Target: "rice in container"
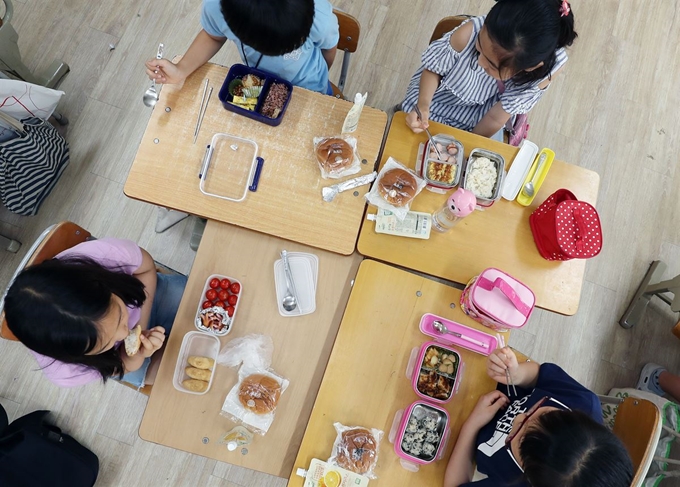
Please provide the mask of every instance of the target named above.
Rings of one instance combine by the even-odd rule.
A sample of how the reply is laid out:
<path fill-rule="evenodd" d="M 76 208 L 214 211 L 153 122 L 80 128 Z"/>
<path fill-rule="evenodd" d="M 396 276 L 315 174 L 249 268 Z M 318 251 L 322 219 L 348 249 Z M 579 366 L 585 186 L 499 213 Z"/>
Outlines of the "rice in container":
<path fill-rule="evenodd" d="M 505 160 L 501 155 L 484 149 L 476 148 L 470 152 L 467 162 L 462 184 L 464 189 L 472 191 L 477 198 L 477 205 L 483 207 L 490 207 L 494 202 L 500 198 L 505 171 Z M 493 164 L 496 171 L 496 177 L 490 197 L 484 195 L 480 195 L 478 191 L 476 191 L 474 174 L 477 170 L 474 161 L 482 157 L 489 159 Z"/>
<path fill-rule="evenodd" d="M 442 458 L 445 449 L 449 433 L 449 416 L 446 410 L 435 405 L 424 401 L 415 401 L 405 411 L 401 410 L 396 413 L 390 433 L 389 439 L 394 445 L 395 452 L 400 458 L 400 462 L 403 468 L 414 472 L 418 471 L 420 465 L 426 465 Z"/>

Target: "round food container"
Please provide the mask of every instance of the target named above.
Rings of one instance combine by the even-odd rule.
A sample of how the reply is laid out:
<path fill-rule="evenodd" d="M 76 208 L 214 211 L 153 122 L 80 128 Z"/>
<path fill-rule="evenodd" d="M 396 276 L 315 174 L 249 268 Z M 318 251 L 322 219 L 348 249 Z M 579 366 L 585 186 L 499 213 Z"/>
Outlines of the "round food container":
<path fill-rule="evenodd" d="M 449 433 L 449 416 L 446 410 L 435 405 L 422 401 L 416 401 L 405 410 L 400 410 L 396 413 L 388 439 L 393 443 L 395 452 L 400 458 L 400 462 L 403 468 L 415 472 L 419 470 L 419 466 L 431 463 L 441 458 L 445 449 Z"/>
<path fill-rule="evenodd" d="M 208 277 L 202 292 L 198 305 L 194 323 L 196 328 L 200 331 L 210 333 L 219 336 L 225 336 L 231 331 L 233 324 L 242 296 L 243 289 L 241 283 L 237 279 L 221 275 L 213 274 Z M 214 284 L 214 278 L 221 283 L 227 284 L 223 281 L 228 280 L 230 289 L 222 289 L 221 284 L 212 287 L 210 283 Z M 215 291 L 216 298 L 212 299 L 208 294 L 209 291 Z M 221 301 L 220 294 L 227 299 L 227 302 Z M 229 311 L 231 307 L 231 316 L 229 316 Z M 230 304 L 230 300 L 235 304 Z"/>

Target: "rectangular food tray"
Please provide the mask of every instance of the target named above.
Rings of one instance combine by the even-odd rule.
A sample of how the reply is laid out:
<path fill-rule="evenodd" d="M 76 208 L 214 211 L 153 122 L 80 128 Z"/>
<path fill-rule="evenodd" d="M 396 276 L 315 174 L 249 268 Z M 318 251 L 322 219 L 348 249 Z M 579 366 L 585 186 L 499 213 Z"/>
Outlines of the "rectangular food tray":
<path fill-rule="evenodd" d="M 475 148 L 469 154 L 465 168 L 465 173 L 463 177 L 462 186 L 464 189 L 468 189 L 467 184 L 471 162 L 478 157 L 486 157 L 496 164 L 497 176 L 493 191 L 492 197 L 489 199 L 477 196 L 478 206 L 487 207 L 491 206 L 494 202 L 500 198 L 500 194 L 502 189 L 505 172 L 505 160 L 501 155 L 494 152 L 479 148 Z"/>
<path fill-rule="evenodd" d="M 289 82 L 267 71 L 249 67 L 242 64 L 234 64 L 231 67 L 219 92 L 218 96 L 225 109 L 246 117 L 263 123 L 272 126 L 277 126 L 281 123 L 293 93 L 293 85 Z M 250 111 L 242 108 L 231 103 L 234 97 L 229 93 L 229 85 L 233 79 L 248 75 L 249 73 L 259 77 L 264 80 L 263 90 L 260 94 L 254 111 Z M 274 118 L 270 118 L 263 115 L 259 112 L 273 83 L 279 83 L 283 84 L 288 88 L 289 92 L 288 98 L 284 104 L 278 117 Z"/>

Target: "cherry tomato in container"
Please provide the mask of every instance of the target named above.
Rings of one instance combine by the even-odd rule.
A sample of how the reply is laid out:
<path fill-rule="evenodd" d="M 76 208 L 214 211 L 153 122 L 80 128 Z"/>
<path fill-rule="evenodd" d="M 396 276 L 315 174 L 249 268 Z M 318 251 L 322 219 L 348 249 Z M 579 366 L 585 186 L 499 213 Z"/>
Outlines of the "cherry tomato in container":
<path fill-rule="evenodd" d="M 231 284 L 230 280 L 225 278 L 221 280 L 219 286 L 224 290 L 229 290 Z"/>
<path fill-rule="evenodd" d="M 225 302 L 228 300 L 229 296 L 229 294 L 227 290 L 223 289 L 218 292 L 218 299 Z"/>
<path fill-rule="evenodd" d="M 207 300 L 202 303 L 202 309 L 204 309 L 209 308 L 213 306 L 211 301 Z"/>
<path fill-rule="evenodd" d="M 217 291 L 213 289 L 210 289 L 206 291 L 205 295 L 207 299 L 214 302 L 218 297 L 218 295 Z"/>
<path fill-rule="evenodd" d="M 213 305 L 224 309 L 226 309 L 226 307 L 225 303 L 221 301 L 218 301 Z"/>
<path fill-rule="evenodd" d="M 237 304 L 238 298 L 236 295 L 230 295 L 227 300 L 227 302 L 230 306 L 234 306 Z"/>
<path fill-rule="evenodd" d="M 219 287 L 220 287 L 220 280 L 216 278 L 214 278 L 210 280 L 209 284 L 210 288 L 215 289 Z"/>
<path fill-rule="evenodd" d="M 241 287 L 239 283 L 233 282 L 235 283 L 232 283 L 229 289 L 233 294 L 239 294 Z"/>
<path fill-rule="evenodd" d="M 233 306 L 228 306 L 226 309 L 228 316 L 228 317 L 232 317 L 234 313 L 235 309 Z"/>

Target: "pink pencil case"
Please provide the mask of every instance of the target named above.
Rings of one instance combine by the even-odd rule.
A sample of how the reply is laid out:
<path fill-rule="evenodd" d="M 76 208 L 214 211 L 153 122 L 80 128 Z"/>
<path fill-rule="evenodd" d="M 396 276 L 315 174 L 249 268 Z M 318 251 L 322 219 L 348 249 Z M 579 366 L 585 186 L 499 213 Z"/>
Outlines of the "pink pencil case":
<path fill-rule="evenodd" d="M 486 326 L 501 332 L 520 328 L 526 324 L 535 306 L 535 295 L 530 288 L 518 280 L 496 268 L 487 268 L 479 275 L 471 279 L 462 293 L 460 303 L 464 312 L 472 318 Z"/>
<path fill-rule="evenodd" d="M 498 345 L 496 337 L 462 324 L 430 313 L 425 313 L 420 320 L 419 328 L 424 334 L 435 338 L 436 341 L 455 346 L 488 356 Z M 463 335 L 459 337 L 451 334 L 443 334 L 438 332 L 434 326 L 434 321 L 439 321 L 451 332 L 457 333 Z"/>

